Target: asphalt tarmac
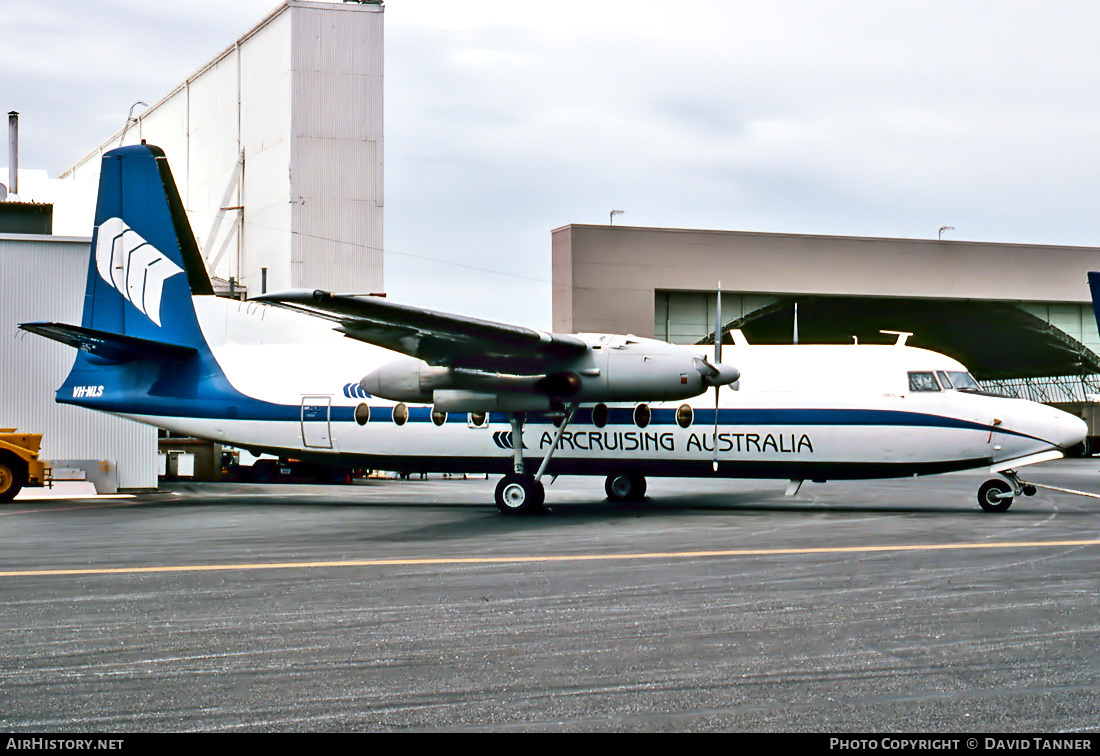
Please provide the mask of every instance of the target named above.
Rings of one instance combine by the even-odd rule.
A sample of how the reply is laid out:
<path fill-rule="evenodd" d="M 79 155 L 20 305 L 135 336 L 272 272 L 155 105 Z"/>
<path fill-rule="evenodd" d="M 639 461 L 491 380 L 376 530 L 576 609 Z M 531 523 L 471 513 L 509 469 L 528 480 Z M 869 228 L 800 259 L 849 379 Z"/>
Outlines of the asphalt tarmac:
<path fill-rule="evenodd" d="M 790 499 L 782 481 L 651 480 L 646 503 L 616 505 L 604 501 L 602 478 L 561 478 L 547 488 L 548 516 L 502 516 L 492 504 L 494 479 L 365 480 L 349 486 L 185 484 L 129 498 L 21 499 L 0 509 L 0 728 L 9 732 L 710 731 L 909 733 L 1074 733 L 1100 730 L 1100 500 L 1041 488 L 1003 514 L 986 514 L 975 503 L 982 474 L 956 474 L 911 480 L 808 484 Z M 1100 493 L 1100 459 L 1054 462 L 1026 470 L 1036 483 Z"/>

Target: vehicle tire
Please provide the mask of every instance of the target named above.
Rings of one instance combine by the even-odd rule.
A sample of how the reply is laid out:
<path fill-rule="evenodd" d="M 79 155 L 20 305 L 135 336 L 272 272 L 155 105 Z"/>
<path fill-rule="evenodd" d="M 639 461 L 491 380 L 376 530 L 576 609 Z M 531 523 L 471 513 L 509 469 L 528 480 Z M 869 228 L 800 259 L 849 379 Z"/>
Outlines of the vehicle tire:
<path fill-rule="evenodd" d="M 1011 495 L 1012 487 L 1005 481 L 998 479 L 991 479 L 982 484 L 978 493 L 978 501 L 982 509 L 987 512 L 1006 512 L 1011 506 L 1014 499 Z"/>
<path fill-rule="evenodd" d="M 254 483 L 272 483 L 278 476 L 278 464 L 275 460 L 265 459 L 255 461 L 251 468 L 251 477 Z"/>
<path fill-rule="evenodd" d="M 12 501 L 22 488 L 26 482 L 27 475 L 22 464 L 12 457 L 5 456 L 0 458 L 0 503 L 6 503 Z"/>
<path fill-rule="evenodd" d="M 316 470 L 314 477 L 315 482 L 320 485 L 346 485 L 351 483 L 352 477 L 351 470 L 342 467 L 322 466 Z"/>
<path fill-rule="evenodd" d="M 607 477 L 605 481 L 605 492 L 609 500 L 615 502 L 635 502 L 644 500 L 647 487 L 646 479 L 643 475 L 635 473 L 612 475 Z"/>
<path fill-rule="evenodd" d="M 498 483 L 495 493 L 495 500 L 499 511 L 505 514 L 517 514 L 533 512 L 542 507 L 545 499 L 545 489 L 541 481 L 535 481 L 532 477 L 525 475 L 518 475 L 513 473 L 505 476 Z"/>

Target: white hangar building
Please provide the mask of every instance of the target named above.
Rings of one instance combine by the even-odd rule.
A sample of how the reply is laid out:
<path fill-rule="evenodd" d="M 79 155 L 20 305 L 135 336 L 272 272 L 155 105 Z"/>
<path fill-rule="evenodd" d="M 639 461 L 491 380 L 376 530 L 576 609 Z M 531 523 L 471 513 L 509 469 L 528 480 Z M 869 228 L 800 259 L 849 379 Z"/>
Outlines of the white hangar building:
<path fill-rule="evenodd" d="M 288 288 L 315 288 L 362 293 L 383 291 L 383 5 L 377 3 L 329 3 L 288 0 L 151 107 L 137 112 L 132 120 L 60 177 L 94 184 L 103 151 L 144 140 L 164 149 L 210 274 L 254 294 Z"/>
<path fill-rule="evenodd" d="M 18 323 L 32 321 L 80 322 L 101 153 L 143 139 L 165 150 L 206 263 L 222 293 L 246 294 L 286 288 L 319 288 L 361 292 L 383 291 L 383 8 L 380 2 L 338 3 L 285 0 L 227 48 L 147 109 L 136 108 L 135 117 L 37 195 L 28 185 L 19 191 L 22 206 L 0 214 L 0 370 L 0 426 L 44 433 L 41 458 L 78 467 L 98 477 L 97 490 L 152 488 L 157 485 L 157 429 L 54 402 L 54 392 L 72 367 L 73 349 L 16 330 Z"/>

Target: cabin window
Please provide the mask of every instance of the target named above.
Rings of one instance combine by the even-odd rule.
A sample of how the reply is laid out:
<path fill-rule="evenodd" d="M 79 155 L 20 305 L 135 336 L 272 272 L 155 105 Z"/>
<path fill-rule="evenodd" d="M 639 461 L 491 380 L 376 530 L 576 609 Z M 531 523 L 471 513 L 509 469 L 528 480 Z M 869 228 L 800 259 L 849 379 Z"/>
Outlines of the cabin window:
<path fill-rule="evenodd" d="M 396 425 L 401 426 L 405 424 L 409 417 L 409 412 L 407 406 L 403 403 L 399 403 L 393 407 L 392 417 L 393 421 Z"/>
<path fill-rule="evenodd" d="M 354 415 L 355 420 L 361 427 L 369 422 L 370 414 L 370 409 L 368 405 L 364 403 L 361 403 L 355 408 Z"/>
<path fill-rule="evenodd" d="M 609 412 L 606 404 L 598 403 L 593 407 L 592 414 L 592 423 L 598 428 L 602 428 L 607 424 L 609 417 Z"/>
<path fill-rule="evenodd" d="M 447 412 L 438 410 L 433 408 L 431 415 L 432 422 L 437 426 L 441 426 L 444 425 L 447 419 Z"/>
<path fill-rule="evenodd" d="M 936 375 L 939 380 L 940 385 L 946 390 L 947 389 L 953 388 L 952 382 L 944 371 L 937 371 Z"/>
<path fill-rule="evenodd" d="M 647 404 L 638 404 L 634 410 L 633 417 L 635 425 L 640 428 L 644 428 L 648 426 L 651 420 L 651 411 Z"/>
<path fill-rule="evenodd" d="M 689 405 L 683 404 L 677 409 L 676 416 L 676 422 L 680 427 L 685 429 L 690 427 L 693 422 L 693 410 Z"/>
<path fill-rule="evenodd" d="M 935 376 L 932 372 L 909 372 L 909 385 L 910 391 L 917 392 L 932 392 L 941 390 Z"/>
<path fill-rule="evenodd" d="M 484 412 L 474 412 L 468 414 L 467 422 L 469 427 L 476 428 L 485 428 L 488 424 L 488 414 Z"/>

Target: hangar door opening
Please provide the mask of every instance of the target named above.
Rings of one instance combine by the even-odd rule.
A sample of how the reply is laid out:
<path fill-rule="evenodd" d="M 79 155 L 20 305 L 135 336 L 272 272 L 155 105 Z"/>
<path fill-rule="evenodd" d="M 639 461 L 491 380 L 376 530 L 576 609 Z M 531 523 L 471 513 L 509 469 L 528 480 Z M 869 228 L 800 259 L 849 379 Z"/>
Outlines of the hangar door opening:
<path fill-rule="evenodd" d="M 683 292 L 658 290 L 655 294 L 654 323 L 655 338 L 677 344 L 695 344 L 714 333 L 717 308 L 716 292 Z M 777 303 L 782 298 L 775 296 L 729 293 L 722 293 L 722 317 L 727 324 Z"/>

